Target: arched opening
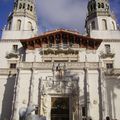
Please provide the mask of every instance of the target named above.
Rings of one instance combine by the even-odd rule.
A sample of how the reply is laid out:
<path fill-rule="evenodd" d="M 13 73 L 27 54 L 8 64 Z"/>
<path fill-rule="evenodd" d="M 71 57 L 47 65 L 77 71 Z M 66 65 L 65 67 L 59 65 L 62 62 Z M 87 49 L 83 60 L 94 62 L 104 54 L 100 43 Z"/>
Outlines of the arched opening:
<path fill-rule="evenodd" d="M 100 3 L 98 3 L 98 8 L 100 8 Z"/>
<path fill-rule="evenodd" d="M 95 31 L 95 21 L 92 21 L 91 26 L 93 31 L 94 29 Z"/>
<path fill-rule="evenodd" d="M 107 21 L 104 19 L 102 19 L 102 28 L 103 30 L 107 30 Z"/>
<path fill-rule="evenodd" d="M 28 25 L 28 30 L 32 30 L 33 28 L 32 29 L 32 24 L 29 20 Z"/>
<path fill-rule="evenodd" d="M 27 10 L 31 9 L 30 8 L 30 5 L 28 3 Z"/>
<path fill-rule="evenodd" d="M 23 3 L 23 9 L 25 9 L 25 3 Z"/>
<path fill-rule="evenodd" d="M 94 3 L 93 6 L 94 10 L 96 10 L 96 3 Z"/>
<path fill-rule="evenodd" d="M 115 25 L 113 21 L 112 22 L 112 30 L 115 30 Z"/>
<path fill-rule="evenodd" d="M 19 4 L 19 9 L 23 8 L 22 7 L 22 3 Z"/>
<path fill-rule="evenodd" d="M 17 20 L 17 25 L 16 30 L 20 30 L 21 28 L 21 20 Z"/>
<path fill-rule="evenodd" d="M 11 30 L 11 20 L 8 24 L 8 25 L 7 29 L 10 30 Z"/>
<path fill-rule="evenodd" d="M 104 8 L 104 3 L 101 3 L 101 7 Z"/>
<path fill-rule="evenodd" d="M 92 12 L 93 9 L 93 6 L 91 4 L 90 8 Z"/>
<path fill-rule="evenodd" d="M 32 5 L 30 8 L 30 11 L 34 10 L 33 9 Z"/>

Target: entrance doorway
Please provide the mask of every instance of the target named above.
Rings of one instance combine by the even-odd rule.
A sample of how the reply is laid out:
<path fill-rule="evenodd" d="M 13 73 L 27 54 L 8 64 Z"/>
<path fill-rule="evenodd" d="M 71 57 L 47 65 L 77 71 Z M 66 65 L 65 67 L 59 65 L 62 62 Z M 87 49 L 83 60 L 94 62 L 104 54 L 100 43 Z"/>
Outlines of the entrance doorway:
<path fill-rule="evenodd" d="M 51 100 L 51 120 L 69 120 L 69 98 L 67 97 L 52 97 Z"/>

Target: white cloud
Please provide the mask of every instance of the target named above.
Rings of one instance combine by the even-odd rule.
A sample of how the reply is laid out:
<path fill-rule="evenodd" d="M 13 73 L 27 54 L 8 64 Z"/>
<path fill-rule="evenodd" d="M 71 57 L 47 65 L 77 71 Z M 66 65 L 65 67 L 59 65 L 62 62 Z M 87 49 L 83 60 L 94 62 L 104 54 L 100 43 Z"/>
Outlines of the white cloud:
<path fill-rule="evenodd" d="M 83 32 L 84 31 L 85 19 L 87 11 L 87 4 L 88 0 L 36 0 L 37 11 L 38 19 L 40 29 L 41 31 L 41 27 L 44 32 L 45 30 L 46 29 L 50 29 L 63 28 L 76 29 L 81 32 Z"/>

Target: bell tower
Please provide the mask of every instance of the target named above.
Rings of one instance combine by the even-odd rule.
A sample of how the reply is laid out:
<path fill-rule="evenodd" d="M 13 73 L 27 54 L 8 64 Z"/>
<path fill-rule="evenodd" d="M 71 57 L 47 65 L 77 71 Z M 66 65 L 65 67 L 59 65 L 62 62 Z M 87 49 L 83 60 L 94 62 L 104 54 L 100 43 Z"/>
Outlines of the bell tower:
<path fill-rule="evenodd" d="M 109 1 L 107 0 L 89 0 L 87 8 L 88 10 L 88 14 L 86 20 L 86 22 L 85 26 L 88 34 L 91 34 L 89 33 L 93 30 L 108 31 L 110 30 L 112 31 L 117 30 L 117 27 L 115 17 L 111 12 L 110 9 Z"/>
<path fill-rule="evenodd" d="M 8 17 L 7 25 L 5 27 L 2 34 L 2 39 L 23 39 L 33 37 L 37 35 L 38 28 L 37 27 L 37 20 L 36 13 L 35 4 L 35 0 L 15 0 L 14 3 L 14 8 L 12 12 Z"/>

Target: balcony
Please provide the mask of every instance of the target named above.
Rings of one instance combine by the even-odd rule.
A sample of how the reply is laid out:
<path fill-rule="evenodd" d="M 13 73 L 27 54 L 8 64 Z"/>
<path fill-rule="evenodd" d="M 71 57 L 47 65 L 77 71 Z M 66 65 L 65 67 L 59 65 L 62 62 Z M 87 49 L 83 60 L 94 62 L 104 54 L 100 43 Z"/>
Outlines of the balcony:
<path fill-rule="evenodd" d="M 52 50 L 57 49 L 64 49 L 65 50 L 71 48 L 75 50 L 79 50 L 80 46 L 79 44 L 69 44 L 71 45 L 67 44 L 60 43 L 58 44 L 49 44 L 51 45 L 47 44 L 44 44 L 42 45 L 42 49 L 46 50 L 47 49 L 54 49 Z"/>
<path fill-rule="evenodd" d="M 66 61 L 66 62 L 71 62 L 71 61 L 73 62 L 73 61 L 76 61 L 76 62 L 79 61 L 79 56 L 77 54 L 68 54 L 67 51 L 63 51 L 63 52 L 65 52 L 65 54 L 63 54 L 63 53 L 59 54 L 61 52 L 59 51 L 59 53 L 57 51 L 56 52 L 55 54 L 49 54 L 47 55 L 45 54 L 42 56 L 42 59 L 43 61 L 49 61 L 49 62 L 53 62 L 53 61 L 59 61 L 59 62 L 61 61 L 61 62 L 64 61 L 64 62 Z M 61 51 L 62 52 L 62 51 Z"/>
<path fill-rule="evenodd" d="M 111 52 L 106 53 L 102 52 L 101 51 L 100 56 L 102 59 L 110 58 L 114 58 L 115 54 Z"/>
<path fill-rule="evenodd" d="M 10 51 L 6 53 L 6 57 L 7 59 L 16 58 L 16 59 L 19 58 L 19 51 L 17 50 L 14 50 Z"/>
<path fill-rule="evenodd" d="M 120 75 L 120 69 L 114 68 L 110 68 L 112 69 L 105 69 L 104 71 L 105 75 L 111 76 L 114 75 Z"/>
<path fill-rule="evenodd" d="M 60 43 L 61 44 L 50 44 L 52 45 L 45 44 L 42 46 L 42 50 L 40 54 L 44 55 L 55 54 L 55 55 L 62 54 L 68 55 L 69 54 L 76 54 L 77 55 L 78 54 L 79 46 L 78 44 L 74 44 L 70 46 L 68 44 L 64 44 Z"/>

